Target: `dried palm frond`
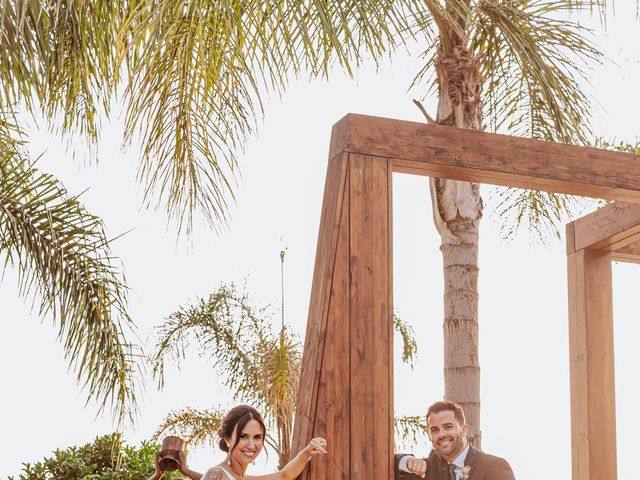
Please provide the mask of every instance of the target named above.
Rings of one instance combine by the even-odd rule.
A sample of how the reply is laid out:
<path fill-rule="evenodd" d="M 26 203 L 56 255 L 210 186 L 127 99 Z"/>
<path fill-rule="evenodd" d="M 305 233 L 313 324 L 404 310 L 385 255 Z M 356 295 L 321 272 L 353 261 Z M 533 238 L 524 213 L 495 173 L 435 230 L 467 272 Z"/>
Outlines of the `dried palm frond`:
<path fill-rule="evenodd" d="M 170 435 L 175 435 L 181 437 L 186 443 L 189 448 L 193 448 L 205 445 L 215 446 L 218 439 L 217 434 L 225 413 L 223 409 L 212 409 L 200 410 L 192 408 L 187 408 L 182 410 L 170 412 L 154 433 L 151 440 L 155 442 L 159 441 L 163 436 Z"/>

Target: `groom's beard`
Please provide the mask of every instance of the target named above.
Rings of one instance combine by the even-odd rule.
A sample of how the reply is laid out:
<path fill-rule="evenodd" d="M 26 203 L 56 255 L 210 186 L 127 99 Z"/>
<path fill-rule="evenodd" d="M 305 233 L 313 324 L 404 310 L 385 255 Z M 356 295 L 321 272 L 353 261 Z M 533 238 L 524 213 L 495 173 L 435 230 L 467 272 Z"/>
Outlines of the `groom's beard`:
<path fill-rule="evenodd" d="M 437 452 L 448 461 L 451 461 L 455 459 L 465 447 L 465 443 L 463 437 L 456 435 L 444 435 L 437 439 L 437 443 L 432 443 Z"/>

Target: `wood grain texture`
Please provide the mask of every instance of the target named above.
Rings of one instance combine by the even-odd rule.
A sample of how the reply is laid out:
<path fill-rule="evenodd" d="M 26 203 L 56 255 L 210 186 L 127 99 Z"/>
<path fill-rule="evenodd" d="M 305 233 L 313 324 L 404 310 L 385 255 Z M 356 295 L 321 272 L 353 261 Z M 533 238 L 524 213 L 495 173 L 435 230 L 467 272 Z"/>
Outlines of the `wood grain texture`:
<path fill-rule="evenodd" d="M 296 416 L 292 454 L 296 454 L 313 436 L 322 436 L 328 439 L 330 454 L 313 462 L 301 477 L 306 479 L 367 480 L 374 478 L 391 478 L 393 474 L 393 365 L 391 219 L 391 169 L 388 159 L 358 155 L 337 156 L 329 166 L 323 209 L 303 360 L 298 407 L 303 409 Z M 337 197 L 331 201 L 327 196 Z"/>
<path fill-rule="evenodd" d="M 371 241 L 371 223 L 370 200 L 367 195 L 372 189 L 365 183 L 369 180 L 370 166 L 363 155 L 350 155 L 350 211 L 351 217 L 350 262 L 351 281 L 350 286 L 350 299 L 351 313 L 350 317 L 351 339 L 350 361 L 351 365 L 351 410 L 352 436 L 357 440 L 351 443 L 352 478 L 375 478 L 372 459 L 374 452 L 374 426 L 370 417 L 375 414 L 372 391 L 373 373 L 371 364 L 374 353 L 371 333 L 373 296 L 372 261 L 372 249 L 368 248 Z"/>
<path fill-rule="evenodd" d="M 611 253 L 613 261 L 620 261 L 632 263 L 640 263 L 640 241 L 626 246 L 619 249 Z"/>
<path fill-rule="evenodd" d="M 570 194 L 640 203 L 640 156 L 631 154 L 488 133 L 471 130 L 353 114 L 348 114 L 334 126 L 330 155 L 334 157 L 345 152 L 391 158 L 395 172 L 416 174 Z"/>
<path fill-rule="evenodd" d="M 570 223 L 566 224 L 565 229 L 566 236 L 565 234 L 566 251 L 567 255 L 569 255 L 576 252 L 575 237 L 575 221 Z"/>
<path fill-rule="evenodd" d="M 607 252 L 588 250 L 581 250 L 568 256 L 569 322 L 571 399 L 572 441 L 572 480 L 600 480 L 604 478 L 615 480 L 617 476 L 617 468 L 614 365 L 611 254 Z"/>
<path fill-rule="evenodd" d="M 302 372 L 299 385 L 299 391 L 292 440 L 292 456 L 297 454 L 311 438 L 312 428 L 315 421 L 316 404 L 322 357 L 324 347 L 331 285 L 336 256 L 336 252 L 346 176 L 348 154 L 329 160 L 327 171 L 315 263 L 302 363 Z"/>
<path fill-rule="evenodd" d="M 586 248 L 597 249 L 604 249 L 608 251 L 616 251 L 640 240 L 640 205 L 621 202 L 614 202 L 576 220 L 568 225 L 573 225 L 574 231 L 575 251 Z"/>
<path fill-rule="evenodd" d="M 391 429 L 393 413 L 392 400 L 392 364 L 389 360 L 392 352 L 393 340 L 389 328 L 392 323 L 389 289 L 391 282 L 391 272 L 389 268 L 391 226 L 389 222 L 390 198 L 388 190 L 390 172 L 387 160 L 368 156 L 350 155 L 351 218 L 351 242 L 350 247 L 351 281 L 350 291 L 352 311 L 351 317 L 352 345 L 351 357 L 352 445 L 352 478 L 371 478 L 386 477 L 392 473 L 391 454 L 389 438 L 394 436 Z"/>
<path fill-rule="evenodd" d="M 391 160 L 388 160 L 387 169 L 387 208 L 388 212 L 387 223 L 389 229 L 387 233 L 388 243 L 387 269 L 388 275 L 387 281 L 388 283 L 387 296 L 388 314 L 390 318 L 387 328 L 387 337 L 389 340 L 387 347 L 387 362 L 390 367 L 387 369 L 389 390 L 389 409 L 390 413 L 388 421 L 388 428 L 390 433 L 387 439 L 387 447 L 390 461 L 389 468 L 389 478 L 394 478 L 394 467 L 392 455 L 395 453 L 395 441 L 394 418 L 395 414 L 394 405 L 394 337 L 394 333 L 393 320 L 394 310 L 393 268 L 393 174 L 393 165 Z"/>
<path fill-rule="evenodd" d="M 309 438 L 319 436 L 328 440 L 330 454 L 317 461 L 312 461 L 307 471 L 307 478 L 334 480 L 349 480 L 351 464 L 350 455 L 350 364 L 347 360 L 350 354 L 349 255 L 349 175 L 347 171 L 342 202 L 340 223 L 333 274 L 330 291 L 329 306 L 326 331 L 314 417 L 314 422 Z"/>

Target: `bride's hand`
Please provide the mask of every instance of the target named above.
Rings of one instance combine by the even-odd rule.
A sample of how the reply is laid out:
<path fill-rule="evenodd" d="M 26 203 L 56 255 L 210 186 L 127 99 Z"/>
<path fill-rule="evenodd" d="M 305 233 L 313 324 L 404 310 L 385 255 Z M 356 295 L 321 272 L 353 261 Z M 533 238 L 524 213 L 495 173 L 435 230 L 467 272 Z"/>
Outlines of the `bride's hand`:
<path fill-rule="evenodd" d="M 160 465 L 160 454 L 156 452 L 155 461 L 155 470 L 153 475 L 151 478 L 158 480 L 162 478 L 165 472 L 162 469 Z"/>
<path fill-rule="evenodd" d="M 322 455 L 327 453 L 326 446 L 327 448 L 327 442 L 324 438 L 318 437 L 312 439 L 309 443 L 305 449 L 310 456 Z"/>
<path fill-rule="evenodd" d="M 181 449 L 179 450 L 178 451 L 178 467 L 179 472 L 185 475 L 187 474 L 188 469 L 186 455 L 182 449 Z"/>

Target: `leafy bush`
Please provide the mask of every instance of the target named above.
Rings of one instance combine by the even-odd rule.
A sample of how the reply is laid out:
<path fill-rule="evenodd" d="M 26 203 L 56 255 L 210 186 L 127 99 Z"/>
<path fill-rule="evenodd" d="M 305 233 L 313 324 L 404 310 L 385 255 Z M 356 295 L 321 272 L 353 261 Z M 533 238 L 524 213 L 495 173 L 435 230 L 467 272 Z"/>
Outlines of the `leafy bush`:
<path fill-rule="evenodd" d="M 9 480 L 145 480 L 153 474 L 154 468 L 155 455 L 159 449 L 159 445 L 144 442 L 138 447 L 126 446 L 118 433 L 98 437 L 91 443 L 78 447 L 70 447 L 64 450 L 56 450 L 51 458 L 46 458 L 40 462 L 31 464 L 25 463 L 19 477 L 9 477 Z M 168 480 L 181 478 L 179 472 L 166 473 L 162 480 Z"/>

